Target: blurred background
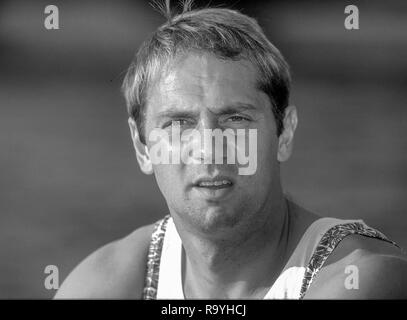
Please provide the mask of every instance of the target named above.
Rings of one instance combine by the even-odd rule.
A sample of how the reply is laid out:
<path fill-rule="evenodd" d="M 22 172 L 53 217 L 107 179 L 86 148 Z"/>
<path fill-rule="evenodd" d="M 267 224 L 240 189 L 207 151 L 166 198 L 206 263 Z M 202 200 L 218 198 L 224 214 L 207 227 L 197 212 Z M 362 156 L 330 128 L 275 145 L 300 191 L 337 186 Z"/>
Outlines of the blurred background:
<path fill-rule="evenodd" d="M 165 20 L 145 1 L 14 1 L 0 1 L 0 298 L 51 298 L 55 292 L 44 288 L 44 270 L 47 265 L 58 265 L 61 283 L 76 264 L 97 248 L 129 233 L 138 227 L 155 221 L 167 213 L 166 206 L 152 176 L 145 176 L 139 171 L 130 140 L 124 101 L 119 91 L 125 71 L 141 41 Z M 212 1 L 212 5 L 222 4 L 256 17 L 273 43 L 282 51 L 292 68 L 293 85 L 291 102 L 297 106 L 300 118 L 293 157 L 283 167 L 283 187 L 297 202 L 323 216 L 364 219 L 368 224 L 384 232 L 407 249 L 407 221 L 405 209 L 407 205 L 407 141 L 405 137 L 407 124 L 407 1 L 365 1 Z M 349 4 L 358 5 L 360 17 L 360 30 L 347 31 L 344 27 L 344 7 Z M 44 29 L 44 7 L 50 4 L 58 5 L 60 30 Z M 210 1 L 196 1 L 199 6 Z"/>

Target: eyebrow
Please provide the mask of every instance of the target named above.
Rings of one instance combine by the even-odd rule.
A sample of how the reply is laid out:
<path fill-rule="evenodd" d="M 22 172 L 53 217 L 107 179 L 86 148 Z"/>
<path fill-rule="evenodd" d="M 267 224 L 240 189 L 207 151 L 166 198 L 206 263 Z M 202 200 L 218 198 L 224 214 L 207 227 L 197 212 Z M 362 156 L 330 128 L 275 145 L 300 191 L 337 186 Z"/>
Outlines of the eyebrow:
<path fill-rule="evenodd" d="M 219 115 L 225 115 L 234 114 L 238 112 L 247 111 L 259 111 L 259 108 L 251 104 L 245 103 L 237 103 L 235 104 L 227 105 L 223 107 L 218 111 L 213 111 L 214 114 Z M 197 115 L 198 112 L 191 111 L 179 110 L 175 107 L 170 108 L 170 109 L 162 111 L 157 114 L 157 119 L 166 118 L 191 118 Z"/>
<path fill-rule="evenodd" d="M 221 108 L 216 114 L 235 114 L 236 112 L 249 111 L 259 111 L 259 108 L 251 104 L 245 103 L 237 103 L 235 104 L 227 105 Z"/>
<path fill-rule="evenodd" d="M 197 113 L 192 111 L 189 111 L 179 110 L 175 108 L 170 108 L 172 109 L 165 110 L 157 114 L 157 119 L 170 118 L 190 118 L 194 117 Z"/>

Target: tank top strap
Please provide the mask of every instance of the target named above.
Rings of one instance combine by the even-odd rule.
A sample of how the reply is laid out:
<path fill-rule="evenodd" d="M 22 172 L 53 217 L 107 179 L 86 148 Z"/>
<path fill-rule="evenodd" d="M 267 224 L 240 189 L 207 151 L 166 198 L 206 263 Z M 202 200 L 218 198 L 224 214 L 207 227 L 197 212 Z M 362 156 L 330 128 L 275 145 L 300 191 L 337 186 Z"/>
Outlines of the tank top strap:
<path fill-rule="evenodd" d="M 331 225 L 331 227 L 316 239 L 320 239 L 316 245 L 312 249 L 312 253 L 306 266 L 304 277 L 302 283 L 300 294 L 300 299 L 302 299 L 319 271 L 323 266 L 327 259 L 342 240 L 349 235 L 356 234 L 385 241 L 399 247 L 396 243 L 388 239 L 384 234 L 377 230 L 368 226 L 361 220 L 343 220 L 331 218 L 320 219 L 319 227 L 324 224 L 326 229 L 326 225 Z M 308 243 L 304 240 L 304 244 Z M 324 219 L 329 219 L 324 221 Z"/>
<path fill-rule="evenodd" d="M 170 215 L 168 215 L 155 223 L 149 247 L 147 261 L 147 269 L 145 279 L 143 294 L 143 300 L 155 300 L 157 297 L 157 292 L 159 276 L 160 264 L 161 256 L 165 234 L 165 233 Z"/>

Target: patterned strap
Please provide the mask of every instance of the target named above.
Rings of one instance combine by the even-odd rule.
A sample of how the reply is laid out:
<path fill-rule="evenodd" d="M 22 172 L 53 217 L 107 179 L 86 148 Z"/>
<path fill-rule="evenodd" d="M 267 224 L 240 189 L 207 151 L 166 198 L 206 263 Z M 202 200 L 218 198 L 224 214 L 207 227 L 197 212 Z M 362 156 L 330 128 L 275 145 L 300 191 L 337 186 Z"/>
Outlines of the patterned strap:
<path fill-rule="evenodd" d="M 318 244 L 307 266 L 303 280 L 300 295 L 300 299 L 302 299 L 317 274 L 329 256 L 342 240 L 347 236 L 352 234 L 356 234 L 379 239 L 390 243 L 398 247 L 399 247 L 396 243 L 390 240 L 382 233 L 377 230 L 367 226 L 363 223 L 357 222 L 352 222 L 334 226 L 325 233 Z"/>
<path fill-rule="evenodd" d="M 143 293 L 143 300 L 155 300 L 157 295 L 160 262 L 162 249 L 167 223 L 171 215 L 166 215 L 163 219 L 156 222 L 154 228 L 151 239 L 148 253 L 147 264 L 147 269 Z"/>

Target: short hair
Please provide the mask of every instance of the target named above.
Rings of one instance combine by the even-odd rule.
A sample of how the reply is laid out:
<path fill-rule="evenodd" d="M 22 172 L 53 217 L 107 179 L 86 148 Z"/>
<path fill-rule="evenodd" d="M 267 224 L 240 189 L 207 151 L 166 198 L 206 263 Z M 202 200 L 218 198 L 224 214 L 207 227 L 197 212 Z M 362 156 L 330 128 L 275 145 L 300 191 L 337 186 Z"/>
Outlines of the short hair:
<path fill-rule="evenodd" d="M 284 112 L 289 102 L 290 82 L 291 82 L 288 64 L 280 52 L 267 38 L 256 20 L 235 10 L 224 8 L 209 8 L 191 9 L 191 1 L 185 0 L 182 12 L 174 15 L 171 11 L 169 1 L 164 4 L 158 5 L 168 20 L 156 30 L 140 47 L 128 69 L 122 86 L 122 90 L 125 97 L 129 116 L 135 120 L 139 131 L 141 141 L 145 144 L 144 131 L 145 110 L 147 99 L 147 90 L 152 79 L 160 69 L 181 53 L 187 53 L 196 51 L 213 54 L 219 59 L 232 60 L 247 60 L 252 62 L 259 71 L 258 88 L 267 94 L 270 100 L 277 127 L 277 136 L 281 134 L 283 127 Z"/>

